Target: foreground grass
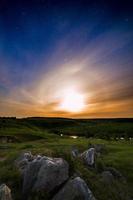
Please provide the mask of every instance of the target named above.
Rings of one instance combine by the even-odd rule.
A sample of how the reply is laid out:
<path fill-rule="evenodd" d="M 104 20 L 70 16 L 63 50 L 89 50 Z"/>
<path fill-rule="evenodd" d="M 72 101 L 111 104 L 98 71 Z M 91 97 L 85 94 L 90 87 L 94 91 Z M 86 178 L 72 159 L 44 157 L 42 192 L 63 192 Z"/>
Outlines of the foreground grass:
<path fill-rule="evenodd" d="M 14 166 L 14 160 L 19 156 L 21 152 L 31 151 L 34 154 L 46 155 L 47 156 L 62 157 L 68 161 L 70 166 L 70 175 L 77 174 L 84 178 L 88 185 L 90 189 L 91 189 L 98 200 L 128 200 L 130 195 L 133 198 L 132 190 L 133 186 L 133 146 L 132 148 L 133 143 L 128 141 L 109 141 L 98 139 L 88 139 L 84 138 L 72 139 L 68 137 L 58 137 L 54 135 L 48 138 L 46 132 L 45 138 L 37 140 L 29 141 L 25 141 L 20 143 L 16 143 L 0 144 L 0 183 L 4 182 L 11 187 L 14 199 L 19 200 L 21 192 L 22 181 L 18 171 Z M 74 160 L 71 156 L 71 151 L 72 147 L 77 147 L 81 153 L 88 148 L 92 144 L 105 144 L 106 148 L 106 152 L 102 154 L 100 158 L 98 158 L 97 163 L 97 170 L 92 169 L 88 169 L 79 159 Z M 110 166 L 114 167 L 120 171 L 124 176 L 127 180 L 127 184 L 122 183 L 116 180 L 111 184 L 106 184 L 102 181 L 101 177 L 100 172 L 104 166 Z"/>

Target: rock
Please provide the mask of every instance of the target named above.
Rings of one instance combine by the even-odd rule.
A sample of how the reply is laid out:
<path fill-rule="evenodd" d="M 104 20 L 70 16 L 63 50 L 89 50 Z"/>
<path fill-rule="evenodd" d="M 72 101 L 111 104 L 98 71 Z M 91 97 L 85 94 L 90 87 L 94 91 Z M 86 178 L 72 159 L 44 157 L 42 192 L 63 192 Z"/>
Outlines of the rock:
<path fill-rule="evenodd" d="M 106 151 L 106 148 L 104 144 L 95 144 L 90 147 L 95 148 L 96 153 L 102 153 Z"/>
<path fill-rule="evenodd" d="M 102 175 L 102 179 L 106 182 L 108 183 L 112 183 L 114 179 L 115 180 L 116 179 L 122 181 L 126 183 L 126 179 L 124 178 L 120 172 L 113 167 L 106 167 L 105 170 L 107 171 L 103 171 L 101 175 Z"/>
<path fill-rule="evenodd" d="M 13 136 L 8 135 L 4 136 L 0 136 L 0 143 L 4 143 L 3 144 L 9 143 L 18 142 L 18 139 L 15 137 Z"/>
<path fill-rule="evenodd" d="M 6 184 L 2 184 L 1 186 L 0 184 L 0 200 L 12 200 L 11 194 L 11 190 L 10 189 Z"/>
<path fill-rule="evenodd" d="M 119 179 L 125 181 L 126 181 L 125 178 L 124 176 L 123 178 L 123 176 L 118 170 L 113 167 L 106 167 L 106 171 L 107 170 L 113 175 L 115 179 Z"/>
<path fill-rule="evenodd" d="M 95 163 L 95 149 L 93 148 L 91 148 L 81 154 L 80 153 L 81 160 L 82 158 L 84 162 L 89 166 L 93 167 Z"/>
<path fill-rule="evenodd" d="M 42 159 L 42 164 L 38 174 L 36 182 L 34 186 L 34 190 L 40 190 L 42 189 L 47 191 L 48 192 L 52 190 L 56 187 L 60 185 L 65 181 L 68 179 L 69 168 L 67 162 L 61 158 L 49 158 L 45 157 L 47 158 Z"/>
<path fill-rule="evenodd" d="M 0 157 L 0 162 L 2 162 L 6 160 L 6 157 Z"/>
<path fill-rule="evenodd" d="M 106 183 L 110 184 L 111 183 L 114 181 L 114 178 L 111 172 L 109 171 L 103 171 L 101 175 L 102 176 L 102 180 Z"/>
<path fill-rule="evenodd" d="M 25 197 L 27 197 L 30 193 L 37 178 L 38 173 L 42 163 L 41 164 L 41 160 L 36 159 L 28 163 L 28 165 L 27 165 L 23 174 L 23 185 L 22 192 Z"/>
<path fill-rule="evenodd" d="M 79 153 L 77 148 L 72 148 L 72 149 L 71 153 L 73 158 L 74 158 L 78 157 Z"/>
<path fill-rule="evenodd" d="M 29 162 L 31 162 L 34 158 L 34 156 L 30 153 L 32 152 L 28 152 L 26 153 L 22 153 L 19 158 L 15 161 L 15 165 L 18 167 L 19 171 L 23 174 L 25 169 L 27 166 Z"/>
<path fill-rule="evenodd" d="M 114 168 L 112 167 L 107 167 L 107 170 L 111 172 L 112 173 L 114 177 L 118 178 L 122 178 L 122 176 L 120 172 Z"/>
<path fill-rule="evenodd" d="M 29 162 L 24 172 L 23 180 L 23 194 L 25 197 L 31 192 L 38 192 L 42 191 L 48 193 L 52 191 L 57 188 L 68 179 L 69 175 L 69 167 L 67 162 L 61 158 L 51 158 L 43 156 L 43 157 L 37 156 L 33 161 Z"/>
<path fill-rule="evenodd" d="M 52 200 L 96 200 L 91 191 L 88 187 L 84 180 L 79 177 L 76 177 L 76 178 L 69 180 L 60 191 L 56 194 Z"/>

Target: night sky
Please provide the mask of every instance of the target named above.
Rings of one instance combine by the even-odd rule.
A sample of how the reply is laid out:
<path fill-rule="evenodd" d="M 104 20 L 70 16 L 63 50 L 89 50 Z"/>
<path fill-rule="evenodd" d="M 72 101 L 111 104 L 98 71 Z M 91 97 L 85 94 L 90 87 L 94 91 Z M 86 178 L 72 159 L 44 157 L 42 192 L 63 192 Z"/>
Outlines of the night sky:
<path fill-rule="evenodd" d="M 133 1 L 125 0 L 126 1 L 112 0 L 92 0 L 94 1 L 74 0 L 59 1 L 53 0 L 0 0 L 0 116 L 15 116 L 19 117 L 34 116 L 82 117 L 83 118 L 108 117 L 133 117 L 133 23 Z"/>

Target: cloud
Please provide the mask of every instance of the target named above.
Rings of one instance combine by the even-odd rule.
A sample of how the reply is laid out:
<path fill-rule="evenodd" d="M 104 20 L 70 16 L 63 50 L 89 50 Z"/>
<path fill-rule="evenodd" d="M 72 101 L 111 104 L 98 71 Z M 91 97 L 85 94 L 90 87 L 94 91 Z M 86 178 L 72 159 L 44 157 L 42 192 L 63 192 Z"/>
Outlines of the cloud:
<path fill-rule="evenodd" d="M 133 114 L 130 110 L 132 104 L 130 100 L 133 100 L 132 89 L 133 83 L 131 73 L 132 72 L 131 67 L 132 63 L 130 59 L 129 60 L 130 55 L 124 57 L 126 45 L 130 42 L 132 32 L 126 32 L 121 29 L 114 28 L 111 30 L 97 36 L 89 41 L 89 37 L 92 31 L 90 27 L 86 35 L 85 33 L 84 27 L 78 33 L 78 28 L 67 33 L 65 37 L 57 41 L 57 42 L 47 56 L 48 57 L 41 58 L 40 62 L 34 64 L 34 67 L 30 66 L 28 70 L 24 65 L 24 69 L 16 66 L 16 70 L 12 68 L 14 63 L 4 62 L 1 66 L 0 82 L 4 88 L 9 88 L 5 97 L 1 91 L 0 111 L 0 115 L 33 116 L 50 116 L 85 117 L 97 117 L 112 116 L 116 117 L 123 116 L 130 116 Z M 86 99 L 86 110 L 76 114 L 59 110 L 57 108 L 63 94 L 62 91 L 66 88 L 70 88 L 75 87 L 81 93 L 85 95 Z M 33 59 L 31 55 L 29 59 Z M 84 35 L 85 39 L 82 39 Z"/>

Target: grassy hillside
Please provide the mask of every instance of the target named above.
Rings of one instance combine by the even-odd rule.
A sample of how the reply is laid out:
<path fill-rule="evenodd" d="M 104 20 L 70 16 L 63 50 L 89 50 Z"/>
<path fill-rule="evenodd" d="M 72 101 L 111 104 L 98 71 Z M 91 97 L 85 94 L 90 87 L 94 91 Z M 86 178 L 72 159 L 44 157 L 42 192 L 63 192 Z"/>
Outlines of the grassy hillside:
<path fill-rule="evenodd" d="M 39 137 L 44 137 L 48 134 L 46 133 L 52 134 L 61 135 L 59 134 L 70 135 L 75 135 L 89 137 L 87 138 L 92 137 L 106 139 L 114 139 L 122 137 L 128 139 L 133 136 L 133 119 L 95 119 L 91 120 L 79 119 L 55 118 L 38 118 L 32 117 L 34 118 L 15 119 L 17 118 L 0 118 L 0 135 L 4 134 L 20 135 L 18 134 L 23 135 L 23 133 L 25 138 L 26 136 L 24 135 L 35 135 Z"/>

